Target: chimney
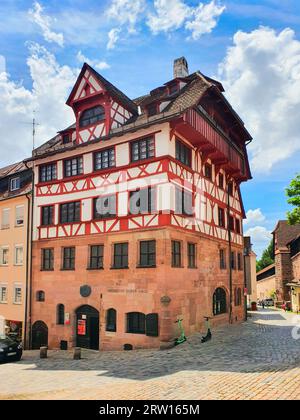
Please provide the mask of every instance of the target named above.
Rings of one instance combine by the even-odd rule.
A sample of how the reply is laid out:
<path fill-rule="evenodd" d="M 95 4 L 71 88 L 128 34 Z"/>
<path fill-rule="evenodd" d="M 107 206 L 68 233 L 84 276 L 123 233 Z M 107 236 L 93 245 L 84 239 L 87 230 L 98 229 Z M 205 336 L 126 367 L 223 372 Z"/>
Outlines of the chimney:
<path fill-rule="evenodd" d="M 188 76 L 189 74 L 188 62 L 187 61 L 185 58 L 186 57 L 182 57 L 177 59 L 174 61 L 174 79 L 179 78 L 184 78 Z"/>

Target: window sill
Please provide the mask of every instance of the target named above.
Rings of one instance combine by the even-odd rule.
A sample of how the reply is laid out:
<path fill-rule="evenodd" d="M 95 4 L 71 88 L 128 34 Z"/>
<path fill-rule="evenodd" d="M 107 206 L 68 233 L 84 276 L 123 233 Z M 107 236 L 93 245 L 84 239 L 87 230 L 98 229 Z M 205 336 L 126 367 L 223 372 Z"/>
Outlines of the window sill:
<path fill-rule="evenodd" d="M 7 300 L 6 302 L 2 301 L 4 302 L 0 302 L 0 305 L 4 304 L 2 305 L 6 304 L 4 305 L 8 304 Z"/>
<path fill-rule="evenodd" d="M 61 270 L 60 268 L 60 271 L 65 272 L 72 272 L 76 271 L 75 267 L 74 269 L 66 269 L 62 268 Z"/>
<path fill-rule="evenodd" d="M 182 269 L 186 267 L 182 266 L 173 266 L 172 264 L 171 268 L 173 268 Z"/>
<path fill-rule="evenodd" d="M 146 332 L 128 332 L 127 330 L 126 334 L 141 335 L 146 335 Z"/>
<path fill-rule="evenodd" d="M 189 266 L 188 269 L 196 270 L 199 268 L 195 266 L 190 267 L 192 266 Z"/>
<path fill-rule="evenodd" d="M 112 267 L 109 269 L 114 270 L 128 270 L 129 269 L 128 265 L 127 267 Z"/>
<path fill-rule="evenodd" d="M 18 306 L 22 305 L 22 302 L 13 302 L 13 304 Z"/>
<path fill-rule="evenodd" d="M 139 265 L 135 268 L 140 269 L 146 269 L 157 268 L 157 265 L 148 265 L 142 266 L 144 265 Z"/>
<path fill-rule="evenodd" d="M 56 270 L 52 269 L 42 269 L 39 271 L 44 272 L 53 272 Z"/>
<path fill-rule="evenodd" d="M 87 271 L 103 271 L 104 269 L 104 267 L 96 268 L 87 267 Z"/>

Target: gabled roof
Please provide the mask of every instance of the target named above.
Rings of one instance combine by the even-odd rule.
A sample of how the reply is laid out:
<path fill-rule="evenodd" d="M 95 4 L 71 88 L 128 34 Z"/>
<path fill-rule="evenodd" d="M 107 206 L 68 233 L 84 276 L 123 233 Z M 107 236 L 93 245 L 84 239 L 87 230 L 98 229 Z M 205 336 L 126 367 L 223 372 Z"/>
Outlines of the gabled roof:
<path fill-rule="evenodd" d="M 287 247 L 290 242 L 297 237 L 300 233 L 300 224 L 293 225 L 289 225 L 287 221 L 285 220 L 280 220 L 277 224 L 275 229 L 273 233 L 275 236 L 277 241 L 276 245 L 277 249 Z"/>
<path fill-rule="evenodd" d="M 28 169 L 24 163 L 23 162 L 20 162 L 13 164 L 0 169 L 0 178 L 5 178 L 9 176 L 13 176 L 13 175 L 26 170 Z"/>
<path fill-rule="evenodd" d="M 70 95 L 66 103 L 68 105 L 70 105 L 73 97 L 75 93 L 86 70 L 89 70 L 113 98 L 117 100 L 129 111 L 135 115 L 139 113 L 136 104 L 122 92 L 116 87 L 102 76 L 99 73 L 86 63 L 85 62 L 78 78 L 74 87 L 72 90 Z"/>

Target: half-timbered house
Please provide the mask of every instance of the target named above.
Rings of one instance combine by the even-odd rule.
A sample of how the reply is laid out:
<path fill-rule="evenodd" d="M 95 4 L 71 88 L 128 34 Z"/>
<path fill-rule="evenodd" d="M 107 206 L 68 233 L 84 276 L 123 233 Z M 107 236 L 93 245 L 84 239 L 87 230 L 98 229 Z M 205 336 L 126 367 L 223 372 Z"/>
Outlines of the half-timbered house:
<path fill-rule="evenodd" d="M 95 349 L 160 348 L 171 346 L 179 332 L 176 321 L 181 318 L 187 336 L 204 328 L 204 317 L 211 317 L 213 324 L 242 321 L 244 316 L 243 223 L 244 213 L 240 185 L 251 178 L 246 147 L 251 138 L 242 121 L 225 98 L 222 84 L 198 72 L 189 75 L 186 59 L 175 60 L 173 79 L 142 97 L 132 100 L 85 63 L 67 102 L 74 112 L 76 122 L 33 152 L 35 198 L 34 203 L 32 342 L 34 348 L 47 343 L 52 349 L 67 344 Z"/>

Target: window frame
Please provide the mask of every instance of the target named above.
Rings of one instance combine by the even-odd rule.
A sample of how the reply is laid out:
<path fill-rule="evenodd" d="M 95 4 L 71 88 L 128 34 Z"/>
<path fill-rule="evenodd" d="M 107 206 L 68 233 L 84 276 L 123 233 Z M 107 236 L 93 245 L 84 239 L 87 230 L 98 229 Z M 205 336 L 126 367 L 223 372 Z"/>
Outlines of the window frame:
<path fill-rule="evenodd" d="M 100 124 L 106 120 L 106 111 L 104 106 L 102 105 L 97 105 L 83 110 L 80 116 L 78 124 L 80 129 L 85 129 L 88 127 Z M 84 116 L 89 112 L 97 110 L 95 109 L 103 110 L 103 112 L 86 117 Z M 82 123 L 83 120 L 88 121 L 88 123 Z M 95 121 L 92 120 L 96 119 L 95 120 Z"/>
<path fill-rule="evenodd" d="M 226 227 L 226 222 L 225 209 L 221 207 L 218 207 L 218 226 L 225 229 Z"/>
<path fill-rule="evenodd" d="M 84 175 L 84 160 L 83 155 L 79 155 L 81 156 L 76 156 L 66 159 L 63 160 L 63 174 L 65 179 L 68 179 L 81 176 Z M 70 168 L 67 168 L 67 165 L 70 165 Z M 74 170 L 74 165 L 76 170 L 75 172 Z M 76 160 L 76 164 L 75 166 L 75 162 Z"/>
<path fill-rule="evenodd" d="M 115 194 L 111 194 L 95 197 L 93 199 L 93 220 L 100 220 L 113 219 L 117 217 L 118 211 L 118 207 L 117 209 L 118 203 L 118 197 L 117 193 L 113 193 Z M 97 201 L 100 200 L 111 200 L 109 199 L 114 199 L 114 201 L 113 206 L 109 203 L 108 209 L 111 210 L 111 206 L 115 208 L 112 209 L 115 210 L 115 214 L 110 213 L 102 214 L 98 213 L 97 208 Z"/>
<path fill-rule="evenodd" d="M 13 304 L 16 305 L 22 305 L 23 301 L 23 289 L 22 284 L 14 284 L 13 293 Z M 16 292 L 19 291 L 19 294 Z"/>
<path fill-rule="evenodd" d="M 42 248 L 41 251 L 41 271 L 54 271 L 54 248 Z M 49 252 L 49 255 L 46 259 L 46 252 Z M 46 261 L 48 261 L 48 268 L 46 265 Z"/>
<path fill-rule="evenodd" d="M 228 310 L 227 295 L 226 290 L 222 287 L 218 287 L 215 291 L 213 295 L 213 314 L 214 316 L 218 316 L 227 314 Z M 221 294 L 221 290 L 222 292 L 222 297 Z"/>
<path fill-rule="evenodd" d="M 38 290 L 36 293 L 36 302 L 40 302 L 41 303 L 45 302 L 46 298 L 45 300 L 45 292 L 42 290 Z"/>
<path fill-rule="evenodd" d="M 8 285 L 6 284 L 0 284 L 0 304 L 8 304 Z M 5 289 L 5 300 L 2 299 L 3 294 L 3 290 Z"/>
<path fill-rule="evenodd" d="M 113 308 L 109 308 L 106 312 L 106 332 L 112 333 L 116 333 L 117 331 L 117 310 Z"/>
<path fill-rule="evenodd" d="M 21 186 L 21 177 L 19 176 L 15 176 L 17 177 L 10 178 L 10 184 L 9 182 L 10 187 L 9 189 L 11 193 L 12 192 L 20 190 Z M 15 183 L 15 186 L 12 185 Z"/>
<path fill-rule="evenodd" d="M 204 177 L 208 180 L 212 182 L 213 180 L 213 169 L 212 164 L 206 163 L 205 162 L 204 169 Z"/>
<path fill-rule="evenodd" d="M 219 252 L 220 266 L 220 270 L 226 270 L 227 268 L 226 257 L 227 259 L 227 251 L 224 249 L 220 249 Z"/>
<path fill-rule="evenodd" d="M 93 166 L 94 172 L 98 172 L 108 170 L 112 168 L 116 168 L 116 151 L 115 147 L 110 147 L 112 148 L 108 148 L 101 150 L 95 151 L 93 154 Z M 103 167 L 103 155 L 108 152 L 108 158 L 107 163 L 108 161 L 108 165 L 107 167 Z M 101 165 L 101 167 L 97 167 L 97 160 L 99 155 L 100 155 Z M 114 156 L 112 157 L 110 156 L 110 152 Z M 109 163 L 114 163 L 112 164 Z"/>
<path fill-rule="evenodd" d="M 63 247 L 62 250 L 62 267 L 61 271 L 75 271 L 76 267 L 76 247 L 74 246 L 72 247 Z M 66 252 L 69 251 L 71 255 L 67 256 L 66 257 Z M 68 264 L 65 263 L 68 262 Z"/>
<path fill-rule="evenodd" d="M 194 212 L 194 196 L 193 192 L 186 190 L 186 189 L 175 186 L 175 214 L 178 215 L 189 217 L 194 217 L 195 213 Z M 191 209 L 186 208 L 190 205 L 191 205 Z M 192 212 L 190 213 L 189 214 L 189 209 Z"/>
<path fill-rule="evenodd" d="M 192 168 L 192 149 L 176 137 L 175 152 L 175 157 L 177 161 L 189 168 Z"/>
<path fill-rule="evenodd" d="M 64 326 L 65 324 L 65 305 L 63 304 L 57 304 L 56 309 L 56 325 L 59 326 Z"/>
<path fill-rule="evenodd" d="M 196 243 L 188 242 L 187 247 L 188 264 L 188 268 L 191 269 L 196 269 L 197 267 L 197 245 Z M 194 252 L 192 253 L 190 253 L 191 247 L 193 248 Z M 192 257 L 192 261 L 191 259 Z"/>
<path fill-rule="evenodd" d="M 146 335 L 146 316 L 144 313 L 138 312 L 130 312 L 126 314 L 126 333 L 131 334 L 142 335 Z"/>
<path fill-rule="evenodd" d="M 0 265 L 1 267 L 5 267 L 9 266 L 9 248 L 10 250 L 9 246 L 1 246 L 0 249 Z M 8 252 L 7 253 L 7 263 L 4 263 L 4 251 Z"/>
<path fill-rule="evenodd" d="M 15 245 L 14 248 L 14 266 L 23 266 L 24 264 L 24 246 L 20 244 L 21 245 Z M 19 263 L 18 261 L 18 252 L 20 252 L 21 250 L 21 258 Z"/>
<path fill-rule="evenodd" d="M 114 243 L 113 246 L 113 264 L 112 268 L 115 269 L 128 269 L 129 267 L 129 243 L 127 242 L 124 242 L 120 243 Z M 121 264 L 116 264 L 116 258 L 120 258 Z M 117 247 L 120 247 L 121 251 L 120 253 L 117 253 Z M 127 264 L 124 263 L 127 262 Z M 124 251 L 125 248 L 125 253 Z"/>
<path fill-rule="evenodd" d="M 154 135 L 148 135 L 150 136 L 143 137 L 139 139 L 133 140 L 130 143 L 130 159 L 131 163 L 135 163 L 146 160 L 153 159 L 156 157 L 156 139 Z M 146 142 L 146 157 L 142 158 L 141 155 L 141 146 L 142 142 Z M 136 144 L 138 147 L 138 159 L 134 159 L 134 151 L 133 149 Z M 149 150 L 151 148 L 150 147 L 149 143 L 153 142 L 153 151 Z"/>
<path fill-rule="evenodd" d="M 39 166 L 39 183 L 46 183 L 50 182 L 55 181 L 58 179 L 57 162 L 52 162 L 54 163 L 50 163 L 44 164 Z M 45 177 L 43 177 L 42 172 L 44 169 L 45 171 Z M 47 175 L 51 174 L 50 175 L 50 176 Z M 48 171 L 49 169 L 49 173 Z"/>
<path fill-rule="evenodd" d="M 102 244 L 95 244 L 89 246 L 89 253 L 88 270 L 103 270 L 104 266 L 104 245 Z M 100 253 L 97 254 L 99 255 L 92 255 L 92 252 L 96 247 L 99 252 L 100 249 Z M 94 267 L 92 262 L 95 258 L 96 260 L 96 266 Z"/>
<path fill-rule="evenodd" d="M 139 263 L 138 267 L 141 268 L 152 268 L 156 267 L 156 254 L 157 256 L 156 247 L 156 240 L 141 240 L 139 243 Z M 146 252 L 143 252 L 142 246 L 146 245 Z M 147 262 L 146 263 L 142 263 L 143 257 L 144 255 Z M 153 250 L 150 249 L 150 245 L 154 245 Z M 155 262 L 151 265 L 151 260 Z"/>
<path fill-rule="evenodd" d="M 172 268 L 183 268 L 182 261 L 182 242 L 177 240 L 172 240 L 171 243 L 171 264 Z M 176 245 L 179 245 L 179 251 L 177 250 L 176 249 Z"/>
<path fill-rule="evenodd" d="M 150 187 L 140 188 L 135 190 L 129 191 L 128 204 L 128 214 L 133 216 L 144 215 L 153 214 L 157 212 L 157 191 L 156 187 Z M 132 203 L 132 198 L 134 195 L 139 193 L 140 195 L 137 201 L 140 201 L 140 206 L 136 206 L 137 209 L 139 207 L 140 210 L 137 212 L 132 211 L 134 207 L 131 207 Z M 142 199 L 142 195 L 146 190 L 147 192 L 147 200 L 148 208 L 142 209 L 141 207 Z"/>
<path fill-rule="evenodd" d="M 73 201 L 65 203 L 61 203 L 59 206 L 59 225 L 63 225 L 78 223 L 76 224 L 81 223 L 82 213 L 82 204 L 80 200 L 76 201 Z M 67 220 L 63 221 L 62 213 L 63 211 L 64 206 L 68 206 L 67 209 Z M 71 213 L 71 211 L 69 207 L 73 205 L 74 209 Z M 74 217 L 71 221 L 70 215 L 72 212 Z M 80 212 L 77 215 L 76 212 Z M 77 219 L 76 215 L 77 216 L 79 217 Z"/>
<path fill-rule="evenodd" d="M 50 205 L 48 206 L 42 206 L 41 209 L 41 222 L 40 226 L 43 227 L 47 227 L 52 226 L 54 225 L 55 207 L 54 205 Z M 46 218 L 48 223 L 44 223 L 45 219 L 44 221 L 45 214 L 44 216 L 44 211 L 48 210 L 48 214 Z M 52 210 L 49 212 L 50 208 Z M 52 211 L 52 215 L 51 213 Z M 51 224 L 50 222 L 51 220 Z"/>

